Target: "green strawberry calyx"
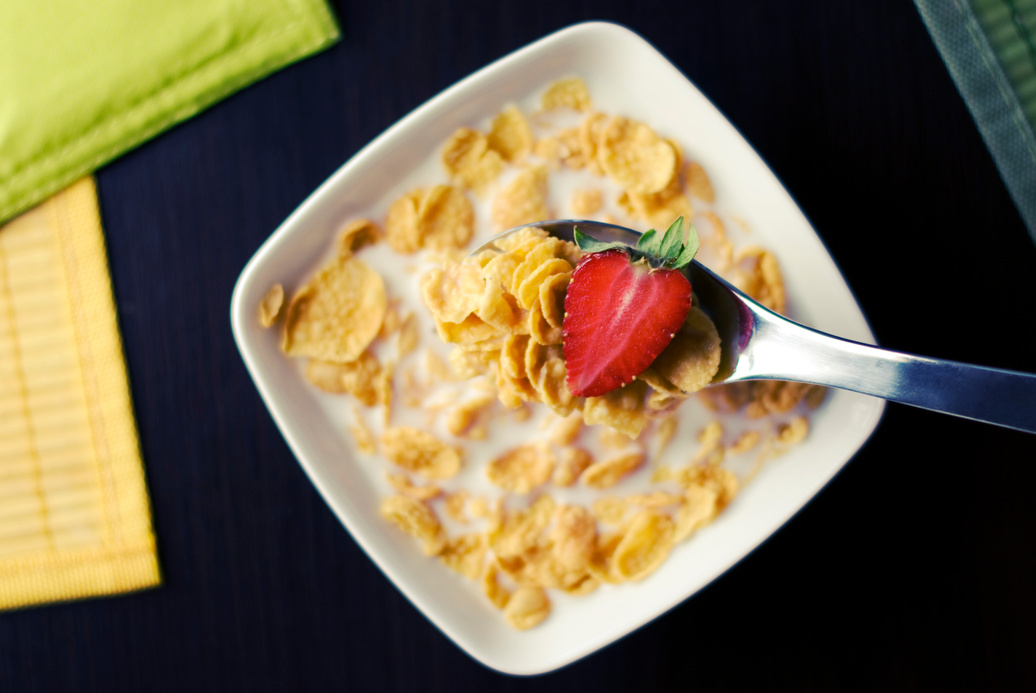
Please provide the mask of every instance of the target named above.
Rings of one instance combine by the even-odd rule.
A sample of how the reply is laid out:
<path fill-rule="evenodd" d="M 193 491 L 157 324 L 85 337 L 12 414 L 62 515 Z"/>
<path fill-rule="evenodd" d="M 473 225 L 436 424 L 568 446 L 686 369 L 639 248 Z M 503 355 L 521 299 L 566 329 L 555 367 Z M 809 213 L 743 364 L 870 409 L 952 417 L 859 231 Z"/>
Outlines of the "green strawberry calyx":
<path fill-rule="evenodd" d="M 624 243 L 599 241 L 575 228 L 573 234 L 577 246 L 586 253 L 594 253 L 617 249 L 627 252 L 631 262 L 646 260 L 653 268 L 680 270 L 692 261 L 699 247 L 699 237 L 693 224 L 688 224 L 685 231 L 684 220 L 682 216 L 673 222 L 663 235 L 652 229 L 647 231 L 641 235 L 636 246 L 630 246 Z"/>

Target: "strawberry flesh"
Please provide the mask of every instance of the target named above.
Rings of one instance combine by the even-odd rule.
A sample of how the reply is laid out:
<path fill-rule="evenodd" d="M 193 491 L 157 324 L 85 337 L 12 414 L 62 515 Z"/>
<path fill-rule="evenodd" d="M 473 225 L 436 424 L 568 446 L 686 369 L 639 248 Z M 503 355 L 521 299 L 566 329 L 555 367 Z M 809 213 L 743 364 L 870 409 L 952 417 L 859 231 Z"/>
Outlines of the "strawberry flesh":
<path fill-rule="evenodd" d="M 598 396 L 627 384 L 647 368 L 672 340 L 690 310 L 692 289 L 689 280 L 678 270 L 653 268 L 644 260 L 631 262 L 629 254 L 622 250 L 615 249 L 586 254 L 577 265 L 566 293 L 563 327 L 563 352 L 566 363 L 568 388 L 576 396 L 590 397 Z"/>

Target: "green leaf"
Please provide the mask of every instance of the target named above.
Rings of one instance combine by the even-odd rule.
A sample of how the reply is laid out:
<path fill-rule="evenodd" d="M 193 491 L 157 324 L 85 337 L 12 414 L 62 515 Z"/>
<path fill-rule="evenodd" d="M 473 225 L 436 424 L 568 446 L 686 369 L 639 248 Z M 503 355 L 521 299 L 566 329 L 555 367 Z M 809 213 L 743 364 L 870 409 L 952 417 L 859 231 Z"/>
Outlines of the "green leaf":
<path fill-rule="evenodd" d="M 637 250 L 651 258 L 657 257 L 661 246 L 662 236 L 655 229 L 650 229 L 642 234 L 637 244 Z"/>
<path fill-rule="evenodd" d="M 696 229 L 693 224 L 687 226 L 687 240 L 673 267 L 679 269 L 689 264 L 693 259 L 699 247 L 699 238 Z"/>
<path fill-rule="evenodd" d="M 574 240 L 579 248 L 587 253 L 600 252 L 613 249 L 622 249 L 630 252 L 631 247 L 625 244 L 616 242 L 603 242 L 583 233 L 574 227 L 573 232 Z"/>
<path fill-rule="evenodd" d="M 652 245 L 656 243 L 656 238 L 657 233 L 654 229 L 650 229 L 641 235 L 639 238 L 636 246 L 638 250 L 647 253 Z"/>
<path fill-rule="evenodd" d="M 684 240 L 683 217 L 681 216 L 674 221 L 666 231 L 662 241 L 659 254 L 659 258 L 664 265 L 669 266 L 676 262 L 684 245 Z"/>

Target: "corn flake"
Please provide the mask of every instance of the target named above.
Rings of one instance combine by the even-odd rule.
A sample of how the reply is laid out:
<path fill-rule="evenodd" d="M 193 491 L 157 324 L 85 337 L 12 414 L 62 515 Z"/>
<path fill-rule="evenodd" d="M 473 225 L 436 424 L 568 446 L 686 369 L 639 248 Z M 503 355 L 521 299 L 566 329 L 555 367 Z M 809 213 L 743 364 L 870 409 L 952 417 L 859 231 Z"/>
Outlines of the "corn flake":
<path fill-rule="evenodd" d="M 685 540 L 698 529 L 704 526 L 713 520 L 718 511 L 719 492 L 715 487 L 692 485 L 685 490 L 684 502 L 676 512 L 673 542 L 679 542 Z"/>
<path fill-rule="evenodd" d="M 759 432 L 749 430 L 742 433 L 733 443 L 728 446 L 728 452 L 732 454 L 740 454 L 749 451 L 759 443 L 761 436 Z"/>
<path fill-rule="evenodd" d="M 500 570 L 498 564 L 494 561 L 487 566 L 483 574 L 482 581 L 482 585 L 483 591 L 491 603 L 498 609 L 505 609 L 511 595 L 509 591 L 500 584 L 499 577 Z"/>
<path fill-rule="evenodd" d="M 483 572 L 483 566 L 488 547 L 484 535 L 477 533 L 469 533 L 454 538 L 448 539 L 438 556 L 443 563 L 456 572 L 471 579 L 478 579 Z"/>
<path fill-rule="evenodd" d="M 611 488 L 626 476 L 642 466 L 646 458 L 643 452 L 638 451 L 623 454 L 608 458 L 602 461 L 591 464 L 582 474 L 581 480 L 584 485 L 597 489 Z"/>
<path fill-rule="evenodd" d="M 459 472 L 462 462 L 460 449 L 445 443 L 426 431 L 411 427 L 394 427 L 384 430 L 380 439 L 384 455 L 392 462 L 402 468 L 430 479 L 445 479 L 454 476 Z"/>
<path fill-rule="evenodd" d="M 698 462 L 709 458 L 712 453 L 719 448 L 721 439 L 723 435 L 723 428 L 721 423 L 717 419 L 709 422 L 703 430 L 698 434 L 698 441 L 701 445 L 694 457 L 693 461 Z"/>
<path fill-rule="evenodd" d="M 551 606 L 545 591 L 539 587 L 519 587 L 509 598 L 504 609 L 504 617 L 510 625 L 519 630 L 527 630 L 539 624 L 550 614 Z"/>
<path fill-rule="evenodd" d="M 750 398 L 745 412 L 751 418 L 758 418 L 772 414 L 781 414 L 789 412 L 819 388 L 803 383 L 797 383 L 781 381 L 757 381 L 750 383 Z"/>
<path fill-rule="evenodd" d="M 630 438 L 624 434 L 610 427 L 602 427 L 598 434 L 599 441 L 602 447 L 614 450 L 620 450 L 626 448 L 631 442 Z"/>
<path fill-rule="evenodd" d="M 593 455 L 587 450 L 580 447 L 567 447 L 562 450 L 552 478 L 552 483 L 558 486 L 566 487 L 574 484 L 588 467 L 593 463 Z"/>
<path fill-rule="evenodd" d="M 554 469 L 555 461 L 554 456 L 545 444 L 527 444 L 512 449 L 492 460 L 487 467 L 487 476 L 490 482 L 502 488 L 517 493 L 527 493 L 548 481 Z"/>
<path fill-rule="evenodd" d="M 680 189 L 678 177 L 674 177 L 670 183 L 660 191 L 648 193 L 629 191 L 625 193 L 625 199 L 620 198 L 619 203 L 631 217 L 641 220 L 653 227 L 663 229 L 668 228 L 679 216 L 689 220 L 695 212 L 689 200 Z"/>
<path fill-rule="evenodd" d="M 721 358 L 721 347 L 720 338 L 714 323 L 701 309 L 692 306 L 681 328 L 671 342 L 655 361 L 653 366 L 661 376 L 678 387 L 684 392 L 695 392 L 706 387 L 718 371 Z"/>
<path fill-rule="evenodd" d="M 579 217 L 587 218 L 591 217 L 599 212 L 603 205 L 602 192 L 597 189 L 581 189 L 573 192 L 569 202 L 569 206 L 574 216 Z"/>
<path fill-rule="evenodd" d="M 626 515 L 628 508 L 628 504 L 621 498 L 614 496 L 604 496 L 593 501 L 591 505 L 593 513 L 598 520 L 607 524 L 618 525 L 622 523 Z"/>
<path fill-rule="evenodd" d="M 570 277 L 574 267 L 565 259 L 556 257 L 545 260 L 536 266 L 530 265 L 531 271 L 523 277 L 514 294 L 522 308 L 529 309 L 539 302 L 541 286 L 547 278 L 557 275 Z M 515 275 L 518 276 L 518 269 L 524 267 L 524 262 L 515 270 Z M 528 260 L 525 262 L 535 262 L 535 260 Z"/>
<path fill-rule="evenodd" d="M 564 303 L 566 292 L 572 276 L 571 272 L 550 275 L 545 278 L 539 289 L 539 309 L 548 325 L 555 328 L 562 328 L 564 318 Z"/>
<path fill-rule="evenodd" d="M 422 198 L 417 211 L 416 223 L 419 246 L 439 250 L 465 247 L 472 237 L 474 230 L 474 211 L 470 202 L 460 189 L 446 185 L 435 185 Z"/>
<path fill-rule="evenodd" d="M 589 563 L 593 560 L 597 544 L 597 530 L 595 518 L 586 508 L 578 505 L 559 506 L 555 513 L 554 525 L 550 533 L 552 559 L 559 573 L 566 577 L 561 578 L 561 583 L 574 583 L 585 574 Z"/>
<path fill-rule="evenodd" d="M 271 327 L 276 321 L 280 314 L 284 298 L 284 290 L 282 284 L 274 284 L 263 297 L 260 302 L 258 311 L 260 324 L 264 327 Z"/>
<path fill-rule="evenodd" d="M 582 417 L 580 413 L 576 412 L 564 417 L 556 417 L 554 421 L 551 425 L 549 440 L 555 444 L 562 447 L 572 445 L 578 437 L 583 427 Z"/>
<path fill-rule="evenodd" d="M 586 397 L 583 408 L 583 419 L 587 425 L 604 424 L 622 432 L 634 439 L 640 433 L 647 421 L 643 405 L 647 390 L 646 384 L 635 379 L 632 383 L 598 397 Z"/>
<path fill-rule="evenodd" d="M 393 250 L 399 253 L 408 254 L 413 253 L 420 249 L 420 238 L 417 226 L 417 217 L 418 209 L 423 193 L 420 188 L 409 192 L 394 201 L 388 210 L 385 229 L 387 242 Z"/>
<path fill-rule="evenodd" d="M 468 491 L 461 489 L 455 492 L 447 494 L 445 498 L 444 508 L 448 517 L 458 523 L 463 524 L 468 522 L 465 510 L 469 495 Z"/>
<path fill-rule="evenodd" d="M 588 569 L 589 574 L 598 581 L 613 584 L 620 584 L 622 580 L 613 576 L 611 568 L 611 561 L 617 547 L 622 540 L 623 536 L 622 532 L 608 532 L 610 533 L 599 534 L 597 551 Z M 625 504 L 619 501 L 619 502 L 625 510 Z"/>
<path fill-rule="evenodd" d="M 678 417 L 671 415 L 661 420 L 658 424 L 655 432 L 655 436 L 657 440 L 656 456 L 661 456 L 668 446 L 676 432 L 679 424 Z"/>
<path fill-rule="evenodd" d="M 386 311 L 387 301 L 384 283 L 381 276 L 360 260 L 353 258 L 343 260 L 336 258 L 321 270 L 295 294 L 287 310 L 282 340 L 282 351 L 292 356 L 306 356 L 327 361 L 346 363 L 358 358 L 379 333 Z"/>
<path fill-rule="evenodd" d="M 542 303 L 537 300 L 528 312 L 527 319 L 527 328 L 532 339 L 538 344 L 546 346 L 559 345 L 563 344 L 563 327 L 552 325 L 545 314 Z M 557 381 L 558 385 L 564 380 L 565 374 L 564 365 L 562 361 L 560 377 Z"/>
<path fill-rule="evenodd" d="M 543 110 L 547 111 L 559 108 L 569 108 L 579 111 L 588 111 L 591 107 L 591 98 L 585 83 L 581 78 L 571 77 L 555 81 L 549 85 L 541 98 L 541 105 Z"/>
<path fill-rule="evenodd" d="M 460 323 L 478 310 L 485 283 L 478 265 L 472 262 L 464 262 L 451 265 L 445 269 L 434 267 L 421 276 L 420 289 L 423 302 L 438 322 Z"/>
<path fill-rule="evenodd" d="M 803 416 L 799 416 L 778 428 L 777 437 L 777 441 L 783 445 L 790 446 L 799 443 L 805 439 L 809 430 L 809 424 L 807 419 Z"/>
<path fill-rule="evenodd" d="M 464 400 L 452 409 L 447 416 L 446 425 L 451 434 L 461 437 L 467 437 L 473 439 L 479 439 L 484 438 L 485 428 L 479 424 L 491 413 L 491 406 L 496 399 L 495 395 L 491 393 L 480 393 L 472 397 Z M 482 435 L 477 434 L 480 430 Z"/>
<path fill-rule="evenodd" d="M 430 500 L 440 495 L 442 492 L 441 488 L 432 484 L 421 486 L 414 484 L 410 478 L 406 475 L 401 473 L 387 473 L 386 478 L 396 491 L 403 495 L 423 501 Z"/>
<path fill-rule="evenodd" d="M 368 350 L 357 359 L 348 363 L 334 363 L 311 359 L 305 369 L 305 377 L 313 385 L 324 391 L 337 394 L 350 393 L 366 406 L 373 406 L 380 402 L 378 380 L 382 373 L 382 368 L 376 357 Z"/>
<path fill-rule="evenodd" d="M 634 518 L 611 556 L 611 573 L 614 579 L 625 581 L 639 581 L 654 571 L 666 560 L 674 542 L 674 523 L 667 515 L 647 510 L 640 513 Z"/>
<path fill-rule="evenodd" d="M 577 131 L 578 143 L 582 156 L 585 160 L 585 165 L 591 174 L 598 176 L 605 175 L 599 160 L 599 143 L 603 132 L 609 121 L 609 117 L 601 113 L 590 113 L 583 121 Z"/>
<path fill-rule="evenodd" d="M 377 243 L 385 235 L 382 229 L 376 222 L 366 219 L 356 219 L 347 224 L 339 234 L 337 242 L 338 253 L 340 257 L 347 258 L 363 247 Z"/>
<path fill-rule="evenodd" d="M 530 127 L 524 116 L 518 108 L 511 105 L 493 119 L 488 137 L 488 147 L 498 153 L 503 159 L 511 164 L 522 160 L 533 150 L 533 139 Z"/>
<path fill-rule="evenodd" d="M 427 555 L 435 555 L 440 553 L 447 544 L 447 536 L 433 510 L 421 501 L 406 496 L 399 495 L 386 498 L 382 503 L 380 510 L 382 516 L 397 526 L 406 533 L 421 541 L 423 552 Z"/>
<path fill-rule="evenodd" d="M 545 541 L 543 533 L 550 523 L 557 503 L 549 496 L 544 494 L 525 510 L 506 510 L 501 507 L 495 524 L 492 519 L 488 533 L 490 544 L 500 563 L 501 568 L 507 572 L 514 573 L 519 570 L 530 556 L 543 549 Z"/>
<path fill-rule="evenodd" d="M 414 352 L 418 348 L 420 341 L 416 319 L 413 313 L 408 313 L 406 317 L 401 321 L 397 338 L 397 355 L 400 358 Z"/>
<path fill-rule="evenodd" d="M 738 250 L 734 261 L 739 274 L 734 283 L 747 294 L 763 305 L 778 313 L 785 312 L 786 296 L 784 281 L 775 256 L 769 251 L 757 246 L 749 246 Z"/>
<path fill-rule="evenodd" d="M 443 148 L 442 161 L 445 170 L 452 180 L 461 186 L 472 190 L 480 197 L 484 196 L 490 185 L 504 170 L 504 161 L 499 152 L 489 148 L 489 141 L 485 134 L 463 126 L 454 133 Z"/>
<path fill-rule="evenodd" d="M 359 412 L 353 409 L 353 421 L 348 426 L 351 433 L 356 443 L 358 451 L 364 454 L 374 454 L 377 450 L 375 437 Z"/>
<path fill-rule="evenodd" d="M 684 500 L 683 495 L 662 491 L 653 491 L 655 492 L 635 494 L 626 497 L 625 502 L 630 505 L 648 508 L 656 508 L 681 504 Z"/>
<path fill-rule="evenodd" d="M 599 150 L 597 160 L 606 174 L 614 181 L 629 192 L 640 193 L 655 193 L 664 189 L 676 175 L 677 156 L 672 144 L 661 138 L 646 124 L 619 116 L 613 116 L 601 131 L 598 143 Z"/>
<path fill-rule="evenodd" d="M 546 202 L 547 168 L 541 164 L 520 171 L 508 185 L 497 195 L 492 204 L 491 215 L 496 227 L 501 230 L 551 218 Z"/>
<path fill-rule="evenodd" d="M 715 192 L 711 181 L 704 168 L 697 162 L 689 162 L 686 169 L 687 188 L 691 195 L 703 201 L 712 204 L 715 200 Z"/>

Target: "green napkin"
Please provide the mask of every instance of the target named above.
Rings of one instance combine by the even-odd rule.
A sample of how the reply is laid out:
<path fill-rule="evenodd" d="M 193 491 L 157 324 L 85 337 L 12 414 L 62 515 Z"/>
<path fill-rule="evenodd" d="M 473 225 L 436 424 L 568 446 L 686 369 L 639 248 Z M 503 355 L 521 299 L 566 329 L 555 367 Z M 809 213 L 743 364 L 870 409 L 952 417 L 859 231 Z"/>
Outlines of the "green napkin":
<path fill-rule="evenodd" d="M 1036 65 L 1036 0 L 914 0 L 921 15 L 992 155 L 1000 173 L 1032 237 L 1036 241 Z"/>
<path fill-rule="evenodd" d="M 12 0 L 0 3 L 0 222 L 8 219 L 158 133 L 271 72 L 333 43 L 338 37 L 337 25 L 323 0 Z"/>

